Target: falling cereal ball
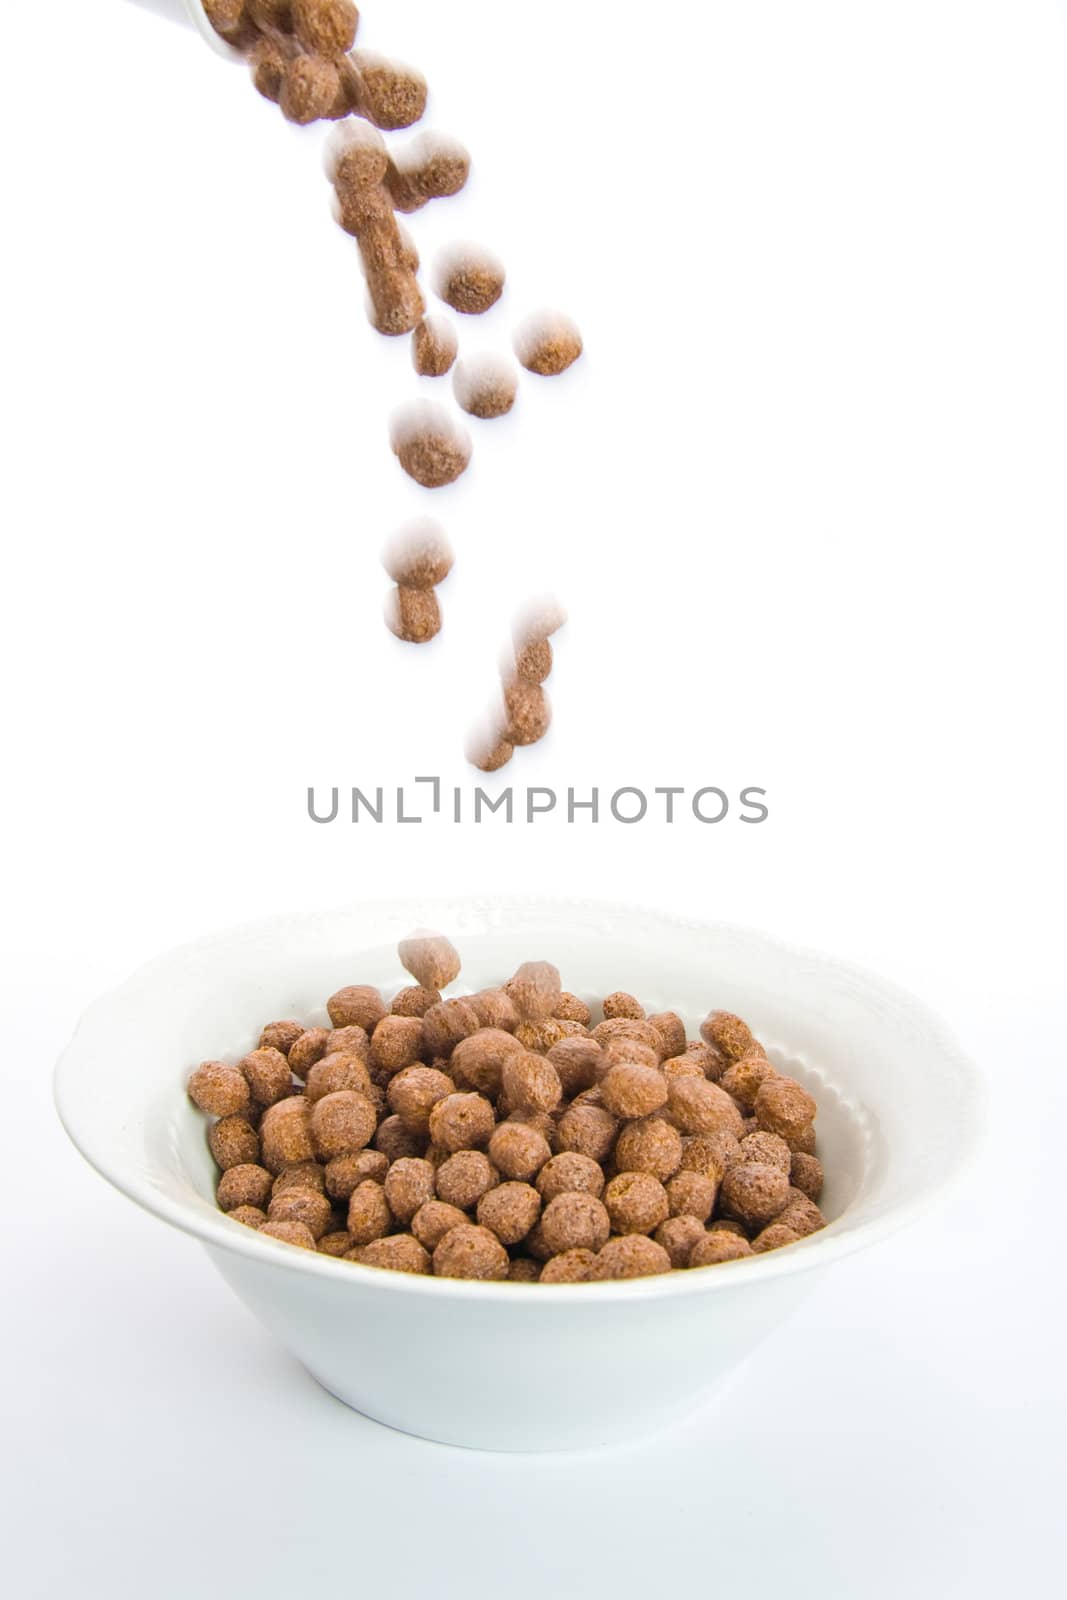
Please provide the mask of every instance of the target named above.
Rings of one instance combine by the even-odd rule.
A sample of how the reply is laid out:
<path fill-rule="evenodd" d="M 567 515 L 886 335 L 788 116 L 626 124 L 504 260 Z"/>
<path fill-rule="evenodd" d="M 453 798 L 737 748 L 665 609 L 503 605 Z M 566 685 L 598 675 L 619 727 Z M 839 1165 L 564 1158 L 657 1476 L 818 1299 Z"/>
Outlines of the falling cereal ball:
<path fill-rule="evenodd" d="M 394 415 L 391 433 L 392 448 L 405 472 L 424 488 L 438 488 L 452 483 L 462 475 L 471 460 L 471 441 L 465 430 L 455 423 L 443 407 L 430 401 L 411 402 Z"/>
<path fill-rule="evenodd" d="M 202 0 L 204 12 L 210 24 L 217 34 L 235 49 L 245 49 L 255 37 L 254 29 L 245 0 Z"/>
<path fill-rule="evenodd" d="M 514 746 L 498 728 L 482 726 L 475 730 L 468 738 L 465 750 L 466 760 L 478 770 L 489 773 L 499 770 L 510 761 L 514 752 Z"/>
<path fill-rule="evenodd" d="M 406 128 L 420 120 L 425 110 L 427 95 L 427 81 L 414 69 L 364 51 L 357 51 L 347 58 L 352 109 L 379 129 L 390 131 Z"/>
<path fill-rule="evenodd" d="M 454 329 L 445 319 L 438 317 L 424 317 L 415 329 L 412 336 L 412 359 L 416 371 L 420 376 L 439 377 L 447 374 L 455 362 L 458 350 L 458 338 Z"/>
<path fill-rule="evenodd" d="M 516 331 L 513 344 L 521 366 L 532 373 L 543 376 L 560 375 L 582 355 L 583 347 L 581 336 L 575 324 L 568 318 L 557 312 L 541 312 L 527 319 Z"/>
<path fill-rule="evenodd" d="M 548 638 L 530 640 L 516 652 L 514 666 L 515 676 L 529 683 L 542 684 L 550 675 L 553 663 L 552 648 Z"/>
<path fill-rule="evenodd" d="M 427 643 L 439 633 L 442 623 L 439 603 L 434 591 L 397 586 L 386 598 L 384 613 L 388 628 L 395 636 L 405 642 Z"/>
<path fill-rule="evenodd" d="M 245 8 L 251 22 L 258 28 L 266 32 L 277 32 L 288 34 L 293 31 L 293 0 L 245 0 Z"/>
<path fill-rule="evenodd" d="M 411 141 L 407 148 L 392 158 L 384 181 L 395 209 L 406 214 L 416 211 L 433 199 L 451 197 L 458 193 L 466 184 L 470 169 L 470 155 L 458 141 L 438 134 L 424 134 Z"/>
<path fill-rule="evenodd" d="M 309 51 L 327 56 L 341 55 L 350 50 L 354 44 L 359 18 L 357 7 L 349 0 L 291 0 L 291 11 L 293 30 L 300 43 Z"/>
<path fill-rule="evenodd" d="M 290 53 L 274 38 L 260 36 L 251 48 L 248 58 L 254 86 L 263 97 L 275 103 L 279 101 L 290 57 Z"/>
<path fill-rule="evenodd" d="M 505 735 L 512 745 L 525 746 L 538 742 L 547 732 L 551 719 L 551 708 L 543 688 L 518 677 L 503 685 L 503 694 L 506 716 Z"/>
<path fill-rule="evenodd" d="M 506 276 L 504 267 L 492 253 L 477 245 L 463 243 L 444 253 L 438 262 L 435 283 L 436 291 L 443 300 L 458 312 L 469 315 L 483 314 L 499 300 L 503 290 Z"/>
<path fill-rule="evenodd" d="M 461 959 L 454 945 L 443 935 L 421 930 L 411 937 L 400 941 L 398 945 L 398 955 L 402 965 L 418 984 L 428 989 L 442 990 L 455 980 L 461 970 Z"/>
<path fill-rule="evenodd" d="M 327 116 L 340 90 L 340 79 L 336 65 L 326 57 L 315 55 L 299 55 L 288 64 L 281 85 L 279 104 L 287 119 L 300 125 L 305 125 Z"/>
<path fill-rule="evenodd" d="M 440 525 L 429 519 L 421 519 L 404 526 L 390 539 L 383 554 L 383 566 L 396 584 L 409 589 L 429 590 L 443 582 L 451 570 L 454 559 L 452 549 Z"/>
<path fill-rule="evenodd" d="M 483 355 L 458 362 L 453 377 L 453 393 L 462 410 L 480 419 L 493 419 L 507 414 L 513 407 L 518 388 L 517 375 L 511 363 L 501 357 L 493 355 Z"/>

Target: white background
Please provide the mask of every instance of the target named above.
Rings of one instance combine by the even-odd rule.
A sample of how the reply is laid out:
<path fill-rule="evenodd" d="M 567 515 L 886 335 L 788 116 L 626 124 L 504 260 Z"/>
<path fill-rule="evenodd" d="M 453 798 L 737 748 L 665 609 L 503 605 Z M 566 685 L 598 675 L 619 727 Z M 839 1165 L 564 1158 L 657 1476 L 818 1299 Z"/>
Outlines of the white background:
<path fill-rule="evenodd" d="M 403 480 L 385 442 L 388 410 L 416 391 L 406 349 L 369 332 L 353 245 L 331 224 L 317 129 L 296 133 L 197 38 L 117 0 L 53 0 L 5 19 L 5 450 L 3 1083 L 6 1091 L 3 1371 L 5 1568 L 17 1596 L 292 1594 L 320 1582 L 402 1593 L 691 1593 L 739 1584 L 756 1593 L 985 1596 L 1051 1579 L 1063 1422 L 1061 596 L 1056 583 L 1067 511 L 1067 37 L 1050 0 L 758 0 L 689 4 L 367 0 L 363 43 L 417 61 L 432 82 L 431 122 L 464 138 L 476 159 L 468 192 L 411 219 L 424 259 L 454 235 L 484 239 L 510 267 L 506 299 L 465 341 L 500 349 L 525 309 L 558 302 L 581 321 L 588 357 L 559 384 L 525 382 L 513 418 L 476 427 L 473 468 L 458 488 L 429 497 Z M 761 926 L 878 967 L 935 1004 L 991 1079 L 993 1135 L 969 1186 L 915 1231 L 840 1267 L 712 1415 L 621 1452 L 566 1458 L 495 1458 L 427 1445 L 367 1423 L 318 1391 L 230 1297 L 194 1246 L 138 1213 L 84 1169 L 53 1120 L 48 1073 L 81 1007 L 168 944 L 263 913 L 329 904 L 392 888 L 447 893 L 491 887 L 609 895 Z M 462 736 L 489 692 L 513 606 L 546 587 L 565 599 L 550 737 L 507 771 L 515 784 L 766 787 L 766 825 L 314 827 L 304 813 L 306 785 L 395 785 L 427 772 L 467 785 Z M 382 629 L 379 545 L 397 522 L 433 504 L 458 548 L 442 637 L 425 652 L 398 645 Z"/>

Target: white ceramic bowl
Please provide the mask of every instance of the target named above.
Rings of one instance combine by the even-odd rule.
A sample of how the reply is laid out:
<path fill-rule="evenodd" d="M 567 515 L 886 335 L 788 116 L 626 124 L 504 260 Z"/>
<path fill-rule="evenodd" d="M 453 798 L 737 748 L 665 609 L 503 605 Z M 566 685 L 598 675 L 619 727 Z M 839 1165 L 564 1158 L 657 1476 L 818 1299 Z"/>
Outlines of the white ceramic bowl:
<path fill-rule="evenodd" d="M 148 966 L 88 1010 L 56 1071 L 56 1098 L 62 1120 L 77 1147 L 106 1178 L 141 1205 L 202 1241 L 227 1283 L 324 1386 L 347 1404 L 391 1426 L 439 1441 L 486 1449 L 533 1450 L 577 1447 L 629 1437 L 688 1412 L 741 1363 L 838 1260 L 927 1212 L 937 1191 L 958 1173 L 976 1142 L 984 1104 L 980 1079 L 935 1018 L 915 1000 L 874 976 L 750 931 L 686 921 L 631 907 L 548 900 L 389 903 L 272 920 L 186 946 Z M 711 1006 L 744 1014 L 777 1061 L 816 1092 L 828 1228 L 810 1239 L 756 1259 L 642 1280 L 569 1286 L 468 1283 L 380 1271 L 305 1252 L 259 1236 L 217 1211 L 204 1122 L 183 1093 L 188 1072 L 203 1057 L 236 1059 L 253 1045 L 264 1022 L 283 1016 L 323 1022 L 325 998 L 347 982 L 371 982 L 390 992 L 406 980 L 395 955 L 396 941 L 417 926 L 437 927 L 454 937 L 465 963 L 454 993 L 503 981 L 523 959 L 547 958 L 561 966 L 566 987 L 591 998 L 624 987 L 653 1007 L 678 1009 L 694 1031 Z"/>
<path fill-rule="evenodd" d="M 231 48 L 212 27 L 199 0 L 134 0 L 140 6 L 172 21 L 194 27 L 211 47 L 219 53 L 235 60 L 242 59 L 239 53 Z"/>

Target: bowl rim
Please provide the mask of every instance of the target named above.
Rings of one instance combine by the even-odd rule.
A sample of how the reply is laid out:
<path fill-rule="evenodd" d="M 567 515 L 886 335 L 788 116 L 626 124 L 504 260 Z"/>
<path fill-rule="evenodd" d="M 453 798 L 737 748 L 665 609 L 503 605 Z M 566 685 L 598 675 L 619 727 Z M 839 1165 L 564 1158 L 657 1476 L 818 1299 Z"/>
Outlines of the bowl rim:
<path fill-rule="evenodd" d="M 865 967 L 750 926 L 667 911 L 645 904 L 593 898 L 493 894 L 491 904 L 498 911 L 592 914 L 651 919 L 678 929 L 757 941 L 784 956 L 826 964 L 864 990 L 908 1011 L 912 1022 L 922 1028 L 963 1091 L 952 1163 L 913 1198 L 897 1200 L 876 1215 L 838 1233 L 833 1222 L 796 1245 L 704 1269 L 598 1283 L 532 1285 L 445 1278 L 368 1267 L 264 1238 L 220 1212 L 199 1212 L 156 1188 L 129 1163 L 114 1160 L 80 1124 L 78 1088 L 84 1078 L 75 1069 L 80 1040 L 93 1018 L 119 1001 L 123 993 L 180 958 L 204 954 L 231 943 L 358 910 L 361 916 L 391 918 L 410 912 L 412 925 L 447 925 L 449 912 L 479 904 L 483 897 L 469 893 L 432 900 L 381 898 L 261 918 L 203 935 L 161 953 L 100 994 L 82 1014 L 53 1071 L 53 1097 L 60 1122 L 79 1153 L 105 1180 L 144 1210 L 209 1247 L 262 1265 L 393 1294 L 528 1306 L 532 1303 L 522 1291 L 534 1287 L 536 1304 L 598 1305 L 613 1301 L 654 1300 L 718 1293 L 749 1283 L 755 1285 L 831 1263 L 897 1232 L 951 1194 L 972 1168 L 986 1133 L 988 1093 L 986 1079 L 939 1016 L 907 989 Z"/>

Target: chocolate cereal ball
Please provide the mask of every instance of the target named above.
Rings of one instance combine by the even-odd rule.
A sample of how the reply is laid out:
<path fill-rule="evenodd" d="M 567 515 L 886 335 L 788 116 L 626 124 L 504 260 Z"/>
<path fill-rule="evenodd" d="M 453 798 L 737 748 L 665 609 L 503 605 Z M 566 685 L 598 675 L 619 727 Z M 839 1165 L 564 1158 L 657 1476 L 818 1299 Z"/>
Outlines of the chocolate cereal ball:
<path fill-rule="evenodd" d="M 521 1019 L 527 1021 L 541 1021 L 556 1015 L 561 996 L 560 974 L 557 968 L 549 962 L 533 961 L 521 965 L 506 986 L 506 993 L 515 1005 Z"/>
<path fill-rule="evenodd" d="M 684 1054 L 687 1042 L 685 1024 L 677 1013 L 668 1011 L 651 1015 L 646 1019 L 660 1039 L 659 1054 L 661 1061 Z"/>
<path fill-rule="evenodd" d="M 814 1099 L 794 1080 L 784 1077 L 777 1077 L 765 1081 L 760 1085 L 754 1104 L 755 1114 L 760 1127 L 789 1141 L 797 1138 L 812 1124 L 817 1108 Z"/>
<path fill-rule="evenodd" d="M 450 1070 L 460 1088 L 475 1091 L 493 1100 L 500 1093 L 504 1066 L 508 1060 L 523 1055 L 523 1047 L 510 1031 L 492 1028 L 480 1028 L 456 1045 L 450 1059 Z"/>
<path fill-rule="evenodd" d="M 668 1058 L 661 1063 L 661 1070 L 666 1077 L 684 1076 L 701 1077 L 705 1075 L 698 1061 L 694 1060 L 687 1052 L 681 1055 Z"/>
<path fill-rule="evenodd" d="M 327 1011 L 335 1029 L 351 1026 L 358 1026 L 369 1036 L 377 1024 L 387 1013 L 379 991 L 371 986 L 356 985 L 343 988 L 335 993 L 327 1002 Z"/>
<path fill-rule="evenodd" d="M 545 1283 L 577 1283 L 589 1281 L 591 1271 L 596 1259 L 596 1254 L 593 1250 L 585 1248 L 576 1248 L 561 1253 L 548 1260 L 540 1271 L 539 1281 Z"/>
<path fill-rule="evenodd" d="M 252 1097 L 260 1106 L 272 1106 L 292 1092 L 292 1076 L 287 1059 L 281 1052 L 270 1048 L 253 1050 L 238 1063 L 238 1068 L 248 1084 Z"/>
<path fill-rule="evenodd" d="M 405 1224 L 409 1223 L 420 1208 L 435 1196 L 435 1171 L 430 1162 L 424 1159 L 407 1157 L 399 1159 L 390 1166 L 384 1181 L 384 1193 L 390 1209 L 397 1220 Z"/>
<path fill-rule="evenodd" d="M 489 1229 L 465 1223 L 457 1226 L 444 1235 L 433 1252 L 433 1270 L 436 1276 L 491 1281 L 504 1281 L 509 1273 L 509 1259 L 503 1245 Z"/>
<path fill-rule="evenodd" d="M 712 1133 L 695 1135 L 683 1141 L 681 1169 L 701 1172 L 719 1182 L 730 1165 L 741 1159 L 740 1142 L 735 1134 L 723 1128 Z"/>
<path fill-rule="evenodd" d="M 439 1003 L 428 1010 L 423 1017 L 426 1053 L 429 1059 L 448 1058 L 457 1044 L 467 1037 L 476 1033 L 481 1026 L 476 1010 L 464 999 L 454 999 Z"/>
<path fill-rule="evenodd" d="M 626 1018 L 637 1020 L 644 1020 L 646 1015 L 644 1008 L 633 995 L 623 991 L 616 991 L 606 997 L 603 1002 L 602 1010 L 605 1019 Z"/>
<path fill-rule="evenodd" d="M 718 1186 L 714 1179 L 700 1173 L 690 1171 L 677 1173 L 666 1185 L 671 1217 L 686 1215 L 697 1218 L 702 1225 L 710 1218 L 717 1196 Z"/>
<path fill-rule="evenodd" d="M 784 1209 L 789 1197 L 789 1180 L 779 1167 L 763 1163 L 742 1161 L 733 1165 L 723 1177 L 721 1189 L 723 1209 L 727 1215 L 735 1217 L 750 1227 L 760 1227 L 771 1221 Z"/>
<path fill-rule="evenodd" d="M 341 88 L 341 79 L 335 63 L 322 55 L 298 55 L 287 63 L 279 94 L 279 105 L 287 119 L 299 125 L 306 125 L 328 115 L 338 98 Z"/>
<path fill-rule="evenodd" d="M 514 1110 L 551 1112 L 558 1106 L 562 1097 L 562 1089 L 559 1077 L 553 1064 L 546 1058 L 531 1052 L 521 1051 L 505 1059 L 502 1068 L 502 1084 L 509 1106 Z"/>
<path fill-rule="evenodd" d="M 370 1041 L 371 1066 L 380 1079 L 389 1077 L 420 1060 L 425 1044 L 425 1029 L 421 1018 L 388 1015 L 376 1025 Z"/>
<path fill-rule="evenodd" d="M 766 1057 L 755 1052 L 749 1052 L 726 1068 L 719 1080 L 721 1087 L 727 1092 L 748 1112 L 752 1111 L 758 1091 L 762 1083 L 777 1076 L 776 1071 Z"/>
<path fill-rule="evenodd" d="M 341 1051 L 334 1051 L 324 1056 L 309 1069 L 306 1086 L 306 1097 L 311 1104 L 334 1092 L 346 1090 L 369 1095 L 371 1080 L 367 1066 L 359 1056 Z"/>
<path fill-rule="evenodd" d="M 283 1220 L 273 1221 L 268 1220 L 257 1230 L 259 1235 L 314 1252 L 316 1248 L 315 1238 L 306 1225 L 300 1222 Z"/>
<path fill-rule="evenodd" d="M 409 1130 L 398 1115 L 394 1114 L 384 1118 L 379 1125 L 373 1140 L 376 1150 L 384 1154 L 389 1162 L 406 1157 L 413 1157 L 423 1154 L 424 1139 Z"/>
<path fill-rule="evenodd" d="M 473 1093 L 454 1093 L 437 1102 L 430 1111 L 429 1130 L 433 1143 L 450 1152 L 475 1149 L 487 1144 L 495 1125 L 495 1118 L 491 1104 L 483 1096 Z"/>
<path fill-rule="evenodd" d="M 689 1268 L 698 1268 L 740 1259 L 752 1255 L 752 1247 L 746 1239 L 728 1231 L 709 1231 L 694 1243 L 688 1259 Z"/>
<path fill-rule="evenodd" d="M 601 1050 L 601 1056 L 598 1065 L 598 1077 L 602 1078 L 610 1068 L 619 1065 L 635 1065 L 652 1068 L 658 1072 L 660 1068 L 660 1059 L 657 1051 L 649 1046 L 628 1038 L 609 1039 Z"/>
<path fill-rule="evenodd" d="M 345 1230 L 335 1230 L 324 1235 L 317 1241 L 317 1249 L 319 1253 L 331 1256 L 335 1258 L 344 1258 L 353 1247 L 353 1242 L 350 1235 Z"/>
<path fill-rule="evenodd" d="M 336 1157 L 327 1164 L 324 1170 L 325 1191 L 336 1201 L 347 1202 L 359 1183 L 369 1179 L 382 1183 L 389 1166 L 388 1158 L 379 1151 L 365 1148 L 357 1153 Z"/>
<path fill-rule="evenodd" d="M 509 1266 L 508 1281 L 526 1283 L 531 1283 L 539 1281 L 542 1269 L 536 1261 L 529 1257 L 520 1257 L 512 1258 Z"/>
<path fill-rule="evenodd" d="M 790 1175 L 792 1157 L 788 1145 L 778 1135 L 760 1130 L 745 1136 L 740 1142 L 741 1160 L 762 1162 L 779 1167 L 785 1174 Z"/>
<path fill-rule="evenodd" d="M 273 1196 L 268 1207 L 268 1220 L 272 1222 L 282 1221 L 304 1223 L 317 1242 L 330 1228 L 334 1216 L 327 1196 L 307 1187 L 299 1186 L 287 1189 Z"/>
<path fill-rule="evenodd" d="M 311 1069 L 327 1052 L 329 1031 L 323 1028 L 312 1028 L 303 1031 L 288 1051 L 288 1064 L 292 1073 L 302 1081 L 306 1080 Z"/>
<path fill-rule="evenodd" d="M 257 1163 L 261 1157 L 259 1136 L 246 1117 L 238 1115 L 223 1116 L 208 1131 L 208 1142 L 211 1153 L 220 1169 L 224 1172 L 235 1165 Z"/>
<path fill-rule="evenodd" d="M 599 1076 L 598 1068 L 603 1054 L 601 1047 L 592 1038 L 581 1036 L 569 1036 L 550 1046 L 547 1057 L 557 1072 L 565 1098 L 570 1098 L 593 1085 Z"/>
<path fill-rule="evenodd" d="M 216 1192 L 217 1202 L 221 1210 L 229 1212 L 241 1206 L 252 1206 L 264 1209 L 270 1201 L 272 1180 L 270 1172 L 256 1164 L 240 1164 L 229 1169 L 222 1174 Z"/>
<path fill-rule="evenodd" d="M 480 1028 L 514 1032 L 520 1020 L 518 1009 L 511 997 L 503 988 L 485 990 L 467 997 L 467 1002 L 475 1013 Z"/>
<path fill-rule="evenodd" d="M 551 1151 L 548 1142 L 539 1131 L 520 1122 L 509 1121 L 497 1126 L 490 1137 L 488 1148 L 489 1159 L 505 1178 L 526 1183 L 531 1182 L 550 1162 Z"/>
<path fill-rule="evenodd" d="M 505 271 L 498 259 L 482 247 L 467 245 L 455 248 L 445 253 L 439 262 L 435 276 L 435 289 L 439 296 L 456 311 L 468 315 L 477 315 L 485 312 L 499 299 L 504 287 Z"/>
<path fill-rule="evenodd" d="M 304 1033 L 303 1025 L 289 1019 L 268 1024 L 262 1031 L 258 1043 L 258 1048 L 274 1048 L 287 1057 L 292 1046 Z"/>
<path fill-rule="evenodd" d="M 621 1235 L 653 1232 L 670 1214 L 668 1196 L 663 1184 L 649 1174 L 641 1172 L 622 1172 L 610 1180 L 604 1192 L 604 1201 L 614 1232 Z"/>
<path fill-rule="evenodd" d="M 423 1246 L 410 1234 L 398 1234 L 373 1240 L 362 1249 L 359 1257 L 360 1265 L 416 1274 L 428 1274 L 430 1269 L 430 1256 Z"/>
<path fill-rule="evenodd" d="M 542 376 L 559 375 L 572 365 L 582 353 L 583 345 L 580 333 L 572 320 L 557 312 L 541 312 L 527 319 L 515 332 L 514 347 L 522 366 L 532 373 Z"/>
<path fill-rule="evenodd" d="M 545 1206 L 540 1229 L 540 1237 L 551 1256 L 578 1248 L 597 1250 L 608 1240 L 611 1230 L 611 1221 L 605 1205 L 593 1195 L 582 1192 L 566 1192 L 555 1197 Z"/>
<path fill-rule="evenodd" d="M 664 1183 L 678 1172 L 681 1165 L 683 1150 L 682 1136 L 674 1126 L 661 1117 L 651 1116 L 626 1124 L 619 1133 L 615 1150 L 615 1162 L 619 1171 L 645 1172 Z"/>
<path fill-rule="evenodd" d="M 240 1223 L 256 1231 L 267 1221 L 267 1213 L 260 1208 L 248 1205 L 240 1205 L 228 1212 L 229 1219 Z"/>
<path fill-rule="evenodd" d="M 762 1253 L 798 1242 L 800 1236 L 787 1226 L 778 1222 L 769 1225 L 756 1234 L 752 1241 L 752 1250 L 756 1253 Z"/>
<path fill-rule="evenodd" d="M 702 1080 L 685 1076 L 666 1080 L 669 1086 L 668 1103 L 671 1118 L 683 1134 L 701 1134 L 724 1130 L 740 1137 L 742 1130 L 742 1118 L 733 1101 L 718 1085 Z"/>
<path fill-rule="evenodd" d="M 433 1006 L 442 1002 L 439 991 L 416 985 L 401 989 L 393 998 L 390 1009 L 393 1015 L 422 1017 Z"/>
<path fill-rule="evenodd" d="M 498 1185 L 486 1193 L 479 1201 L 477 1207 L 478 1224 L 487 1228 L 506 1246 L 515 1245 L 526 1236 L 538 1221 L 541 1210 L 541 1198 L 536 1189 L 524 1182 L 507 1182 Z"/>
<path fill-rule="evenodd" d="M 405 1067 L 391 1079 L 386 1093 L 390 1109 L 399 1117 L 405 1128 L 415 1137 L 428 1138 L 430 1115 L 435 1105 L 455 1091 L 456 1085 L 451 1077 L 438 1069 L 421 1065 Z"/>
<path fill-rule="evenodd" d="M 561 1152 L 572 1151 L 588 1156 L 595 1161 L 602 1161 L 609 1153 L 615 1140 L 618 1125 L 617 1118 L 599 1106 L 574 1102 L 561 1116 L 558 1126 L 558 1139 Z"/>
<path fill-rule="evenodd" d="M 624 1017 L 606 1018 L 593 1029 L 592 1036 L 601 1046 L 605 1047 L 611 1042 L 619 1040 L 630 1040 L 643 1045 L 658 1053 L 660 1045 L 660 1038 L 655 1029 L 646 1021 Z"/>
<path fill-rule="evenodd" d="M 271 1106 L 265 1111 L 259 1128 L 262 1164 L 273 1174 L 278 1174 L 285 1168 L 316 1158 L 310 1128 L 311 1106 L 304 1097 L 290 1097 Z"/>
<path fill-rule="evenodd" d="M 715 1047 L 701 1041 L 690 1041 L 685 1048 L 685 1054 L 697 1062 L 708 1081 L 719 1082 L 729 1063 L 726 1057 Z"/>
<path fill-rule="evenodd" d="M 309 1189 L 320 1194 L 325 1194 L 325 1177 L 324 1170 L 317 1161 L 305 1161 L 285 1168 L 274 1178 L 272 1186 L 272 1197 L 291 1189 L 300 1188 Z"/>
<path fill-rule="evenodd" d="M 347 1215 L 347 1229 L 355 1245 L 362 1246 L 388 1234 L 393 1224 L 393 1219 L 382 1184 L 372 1180 L 364 1180 L 353 1192 L 350 1198 Z"/>
<path fill-rule="evenodd" d="M 668 1082 L 658 1068 L 641 1065 L 624 1063 L 611 1067 L 600 1081 L 600 1090 L 603 1107 L 617 1117 L 629 1119 L 646 1117 L 668 1102 Z"/>
<path fill-rule="evenodd" d="M 791 1154 L 790 1165 L 790 1178 L 791 1184 L 813 1202 L 818 1202 L 821 1196 L 824 1180 L 824 1174 L 821 1162 L 813 1155 L 797 1152 Z"/>
<path fill-rule="evenodd" d="M 708 1227 L 708 1232 L 727 1232 L 746 1240 L 748 1239 L 748 1233 L 744 1225 L 735 1219 L 722 1217 L 712 1222 Z"/>
<path fill-rule="evenodd" d="M 499 1174 L 486 1155 L 482 1151 L 462 1150 L 448 1157 L 436 1170 L 436 1188 L 438 1198 L 464 1211 L 472 1210 L 481 1198 L 499 1182 Z"/>
<path fill-rule="evenodd" d="M 412 1218 L 411 1225 L 412 1233 L 431 1254 L 444 1235 L 454 1227 L 468 1223 L 469 1219 L 465 1212 L 453 1205 L 436 1199 L 431 1199 L 422 1205 Z"/>
<path fill-rule="evenodd" d="M 458 338 L 454 328 L 445 319 L 437 317 L 424 317 L 416 327 L 412 336 L 412 359 L 416 371 L 420 376 L 439 377 L 446 375 L 452 367 L 458 353 Z"/>
<path fill-rule="evenodd" d="M 333 1028 L 327 1036 L 326 1055 L 335 1054 L 353 1055 L 368 1065 L 370 1061 L 369 1031 L 356 1024 Z M 372 1033 L 374 1023 L 370 1029 Z"/>
<path fill-rule="evenodd" d="M 670 1257 L 662 1245 L 641 1233 L 610 1239 L 600 1250 L 590 1271 L 590 1281 L 620 1280 L 661 1274 L 672 1270 Z"/>
<path fill-rule="evenodd" d="M 551 722 L 551 708 L 543 687 L 516 676 L 503 684 L 503 698 L 506 717 L 505 738 L 513 746 L 525 747 L 537 742 L 546 734 Z"/>
<path fill-rule="evenodd" d="M 591 1014 L 589 1006 L 577 996 L 564 990 L 560 995 L 554 1015 L 560 1019 L 578 1022 L 584 1027 L 588 1027 L 591 1021 Z M 547 640 L 539 642 L 546 644 Z"/>
<path fill-rule="evenodd" d="M 580 1025 L 556 1018 L 548 1018 L 535 1022 L 522 1020 L 515 1029 L 515 1037 L 526 1050 L 539 1054 L 546 1054 L 566 1037 L 581 1036 L 584 1032 Z"/>
<path fill-rule="evenodd" d="M 687 1268 L 692 1247 L 705 1235 L 704 1223 L 690 1213 L 671 1216 L 656 1229 L 654 1239 L 667 1251 L 673 1269 Z"/>
<path fill-rule="evenodd" d="M 821 1229 L 826 1226 L 826 1220 L 818 1206 L 800 1191 L 791 1187 L 789 1199 L 785 1207 L 774 1220 L 801 1237 L 805 1237 Z"/>
<path fill-rule="evenodd" d="M 343 1090 L 324 1096 L 311 1107 L 310 1130 L 315 1153 L 320 1160 L 327 1162 L 339 1156 L 353 1153 L 365 1147 L 373 1138 L 377 1125 L 377 1117 L 373 1105 L 364 1095 L 353 1091 Z"/>
<path fill-rule="evenodd" d="M 441 934 L 420 934 L 400 941 L 398 951 L 401 963 L 418 984 L 428 989 L 442 990 L 455 980 L 461 969 L 461 959 L 453 944 Z M 417 583 L 415 587 L 432 586 L 442 581 L 448 570 L 440 571 L 443 560 L 425 574 L 433 581 L 429 584 Z"/>
<path fill-rule="evenodd" d="M 604 1188 L 604 1174 L 598 1162 L 585 1155 L 574 1152 L 564 1152 L 551 1158 L 542 1168 L 536 1182 L 537 1191 L 546 1204 L 564 1193 L 586 1193 L 600 1199 Z"/>
<path fill-rule="evenodd" d="M 756 1043 L 748 1025 L 736 1015 L 725 1011 L 712 1011 L 702 1024 L 700 1030 L 703 1039 L 718 1050 L 731 1061 L 736 1061 L 746 1054 Z"/>
<path fill-rule="evenodd" d="M 328 56 L 342 55 L 353 47 L 358 23 L 358 10 L 352 0 L 292 0 L 291 9 L 293 31 L 306 50 Z"/>

